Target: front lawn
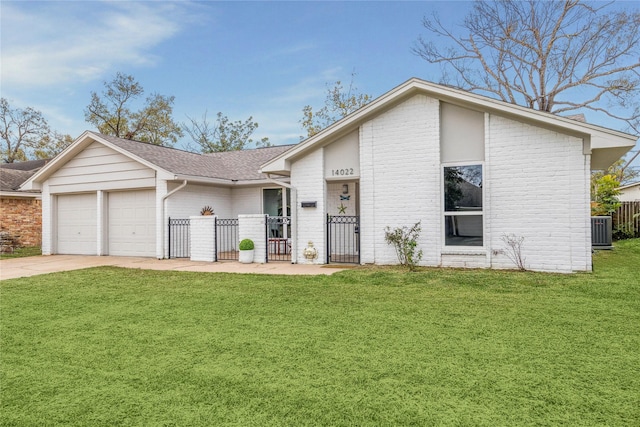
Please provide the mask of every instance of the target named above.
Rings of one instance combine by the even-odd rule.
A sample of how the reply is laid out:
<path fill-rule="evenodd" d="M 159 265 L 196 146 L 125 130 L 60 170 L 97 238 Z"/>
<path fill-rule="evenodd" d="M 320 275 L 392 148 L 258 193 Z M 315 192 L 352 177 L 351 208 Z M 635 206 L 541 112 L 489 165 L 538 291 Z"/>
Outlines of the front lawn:
<path fill-rule="evenodd" d="M 595 273 L 567 275 L 471 270 L 429 269 L 410 274 L 394 268 L 356 269 L 328 276 L 308 277 L 165 272 L 102 268 L 0 281 L 0 425 L 71 425 L 84 426 L 147 425 L 328 426 L 467 425 L 506 426 L 527 425 L 638 425 L 640 418 L 640 239 L 619 242 L 615 251 L 596 254 Z"/>

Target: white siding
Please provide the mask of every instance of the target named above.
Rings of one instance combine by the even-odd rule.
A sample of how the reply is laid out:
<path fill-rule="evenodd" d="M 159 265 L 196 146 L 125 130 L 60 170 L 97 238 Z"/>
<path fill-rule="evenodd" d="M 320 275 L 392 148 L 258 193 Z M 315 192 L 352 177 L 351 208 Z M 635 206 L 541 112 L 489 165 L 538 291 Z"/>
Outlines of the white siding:
<path fill-rule="evenodd" d="M 437 266 L 514 268 L 513 264 L 499 251 L 506 248 L 501 236 L 512 233 L 525 238 L 523 248 L 527 269 L 564 272 L 591 270 L 588 186 L 590 157 L 583 154 L 583 140 L 577 138 L 494 115 L 485 114 L 485 157 L 483 174 L 484 204 L 484 248 L 443 248 L 442 167 L 440 160 L 439 101 L 422 95 L 417 95 L 360 125 L 360 171 L 361 263 L 397 264 L 396 252 L 384 240 L 385 227 L 411 226 L 418 221 L 423 225 L 418 247 L 424 251 L 422 264 Z M 323 178 L 323 150 L 319 149 L 292 163 L 292 182 L 298 193 L 296 208 L 298 213 L 297 238 L 298 250 L 302 250 L 312 240 L 320 253 L 317 262 L 325 261 L 325 214 L 335 209 L 334 202 L 338 188 L 330 190 Z M 317 201 L 317 208 L 300 208 L 301 201 Z"/>
<path fill-rule="evenodd" d="M 621 201 L 640 201 L 640 183 L 639 183 L 620 190 L 620 194 L 617 198 Z"/>
<path fill-rule="evenodd" d="M 301 159 L 293 163 L 291 167 L 291 177 L 292 184 L 297 190 L 297 202 L 295 207 L 297 214 L 296 230 L 297 234 L 297 244 L 294 248 L 298 251 L 296 260 L 300 263 L 317 263 L 321 264 L 326 262 L 325 235 L 326 212 L 325 207 L 325 196 L 323 150 L 318 149 Z M 302 252 L 311 240 L 318 252 L 318 257 L 313 261 L 309 261 L 302 256 Z M 316 208 L 301 208 L 301 202 L 312 201 L 317 202 Z"/>
<path fill-rule="evenodd" d="M 583 143 L 580 139 L 496 116 L 490 116 L 490 136 L 486 149 L 487 156 L 485 190 L 488 201 L 485 211 L 491 232 L 486 238 L 491 250 L 499 250 L 506 247 L 500 236 L 511 233 L 524 237 L 523 250 L 527 267 L 534 270 L 566 272 L 591 269 L 589 210 L 589 158 L 583 154 Z M 513 264 L 503 255 L 497 255 L 492 257 L 492 266 L 500 268 L 514 268 Z"/>
<path fill-rule="evenodd" d="M 360 190 L 361 230 L 361 263 L 397 264 L 395 250 L 384 241 L 385 227 L 411 226 L 421 220 L 422 231 L 419 244 L 423 252 L 423 264 L 440 265 L 441 219 L 441 191 L 439 139 L 439 101 L 418 94 L 361 126 L 360 158 L 361 168 Z"/>
<path fill-rule="evenodd" d="M 238 215 L 238 230 L 239 242 L 245 239 L 251 239 L 254 243 L 254 257 L 253 262 L 260 263 L 264 263 L 266 260 L 266 220 L 264 215 L 260 214 L 255 214 L 251 215 Z"/>
<path fill-rule="evenodd" d="M 172 218 L 186 218 L 199 215 L 203 207 L 207 206 L 211 206 L 218 217 L 223 218 L 229 218 L 232 213 L 231 208 L 231 190 L 228 188 L 202 185 L 188 184 L 187 186 L 175 193 L 167 199 L 167 215 Z M 169 192 L 181 183 L 169 183 Z"/>
<path fill-rule="evenodd" d="M 231 210 L 229 218 L 234 218 L 239 215 L 248 214 L 262 214 L 262 187 L 249 187 L 247 188 L 233 188 L 231 191 Z"/>
<path fill-rule="evenodd" d="M 215 216 L 189 216 L 190 222 L 191 235 L 190 244 L 190 251 L 191 261 L 200 261 L 211 262 L 215 261 Z"/>
<path fill-rule="evenodd" d="M 56 203 L 55 196 L 50 195 L 48 184 L 44 183 L 42 190 L 42 255 L 50 255 L 54 253 L 55 230 L 54 213 L 56 210 Z"/>
<path fill-rule="evenodd" d="M 89 191 L 147 187 L 155 187 L 155 171 L 101 144 L 94 142 L 54 173 L 47 181 L 52 193 Z"/>

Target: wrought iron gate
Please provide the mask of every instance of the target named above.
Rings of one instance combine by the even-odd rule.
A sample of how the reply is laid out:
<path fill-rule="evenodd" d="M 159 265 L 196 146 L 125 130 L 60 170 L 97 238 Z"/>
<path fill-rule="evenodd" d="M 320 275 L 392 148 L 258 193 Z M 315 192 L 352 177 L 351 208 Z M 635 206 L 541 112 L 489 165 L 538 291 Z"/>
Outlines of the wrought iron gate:
<path fill-rule="evenodd" d="M 359 216 L 337 216 L 327 215 L 327 263 L 347 263 L 360 264 L 360 233 Z"/>
<path fill-rule="evenodd" d="M 238 260 L 239 256 L 238 218 L 224 219 L 216 218 L 215 229 L 215 245 L 216 261 L 223 260 Z"/>
<path fill-rule="evenodd" d="M 284 216 L 266 216 L 266 222 L 265 220 L 267 241 L 266 240 L 267 254 L 266 258 L 267 262 L 272 261 L 291 261 L 291 224 L 290 217 Z"/>
<path fill-rule="evenodd" d="M 169 218 L 168 225 L 168 235 L 169 247 L 168 258 L 190 258 L 190 219 L 175 219 Z"/>

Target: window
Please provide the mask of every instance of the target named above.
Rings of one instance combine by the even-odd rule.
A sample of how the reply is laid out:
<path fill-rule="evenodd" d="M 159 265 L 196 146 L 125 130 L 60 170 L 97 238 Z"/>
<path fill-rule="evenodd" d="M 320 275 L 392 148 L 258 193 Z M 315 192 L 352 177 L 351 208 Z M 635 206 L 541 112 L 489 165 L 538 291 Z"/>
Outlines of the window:
<path fill-rule="evenodd" d="M 482 187 L 483 177 L 483 169 L 482 165 L 444 166 L 444 196 L 445 246 L 483 246 L 483 191 Z"/>

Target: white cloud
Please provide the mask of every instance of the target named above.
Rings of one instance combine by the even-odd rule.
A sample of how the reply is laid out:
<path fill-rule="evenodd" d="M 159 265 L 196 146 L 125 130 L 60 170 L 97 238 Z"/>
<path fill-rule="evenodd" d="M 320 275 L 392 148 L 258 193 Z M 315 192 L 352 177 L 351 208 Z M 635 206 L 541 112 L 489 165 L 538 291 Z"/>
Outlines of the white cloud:
<path fill-rule="evenodd" d="M 2 28 L 1 77 L 3 86 L 43 87 L 77 81 L 88 81 L 100 78 L 122 64 L 142 66 L 152 66 L 159 60 L 150 50 L 178 33 L 187 18 L 181 4 L 124 2 L 64 2 L 26 3 L 2 3 Z"/>

